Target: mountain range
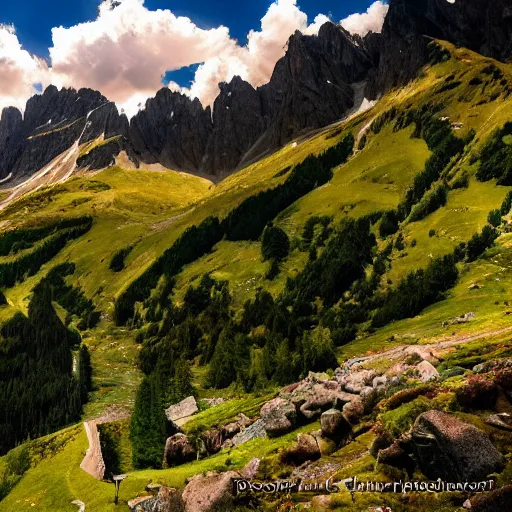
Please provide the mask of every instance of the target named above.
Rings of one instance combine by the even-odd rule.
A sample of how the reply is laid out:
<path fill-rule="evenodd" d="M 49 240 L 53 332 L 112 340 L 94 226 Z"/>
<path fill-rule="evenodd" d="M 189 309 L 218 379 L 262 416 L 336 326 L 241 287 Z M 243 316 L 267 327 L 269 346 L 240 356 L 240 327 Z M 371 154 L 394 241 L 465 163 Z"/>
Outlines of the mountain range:
<path fill-rule="evenodd" d="M 219 83 L 219 94 L 212 107 L 204 108 L 198 99 L 193 99 L 164 87 L 130 120 L 99 92 L 88 89 L 58 89 L 51 85 L 40 95 L 32 97 L 27 103 L 24 115 L 14 107 L 4 108 L 0 122 L 0 178 L 11 184 L 29 177 L 72 148 L 88 143 L 85 149 L 73 153 L 78 168 L 101 169 L 113 164 L 123 151 L 135 167 L 146 167 L 151 164 L 219 179 L 277 149 L 299 135 L 337 121 L 358 108 L 363 96 L 371 100 L 411 80 L 431 57 L 427 49 L 429 39 L 434 38 L 448 41 L 502 61 L 512 59 L 512 6 L 510 0 L 470 0 L 451 2 L 444 0 L 391 0 L 382 33 L 369 33 L 365 37 L 353 36 L 340 26 L 330 23 L 323 24 L 317 36 L 306 36 L 297 31 L 290 37 L 285 56 L 277 62 L 269 83 L 256 89 L 236 75 L 229 83 Z"/>

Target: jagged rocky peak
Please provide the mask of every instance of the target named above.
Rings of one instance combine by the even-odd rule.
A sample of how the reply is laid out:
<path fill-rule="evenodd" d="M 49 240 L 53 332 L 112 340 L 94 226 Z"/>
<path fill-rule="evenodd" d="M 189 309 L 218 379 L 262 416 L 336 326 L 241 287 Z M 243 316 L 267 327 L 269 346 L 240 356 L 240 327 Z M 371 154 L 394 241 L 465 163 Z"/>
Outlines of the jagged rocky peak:
<path fill-rule="evenodd" d="M 342 77 L 349 84 L 360 81 L 365 78 L 368 71 L 374 64 L 364 45 L 359 45 L 357 39 L 342 27 L 329 22 L 326 22 L 320 29 L 318 35 L 318 40 L 320 43 L 324 54 L 329 55 L 333 60 L 341 65 Z"/>
<path fill-rule="evenodd" d="M 121 150 L 125 150 L 136 165 L 153 164 L 184 171 L 220 175 L 233 171 L 282 146 L 301 134 L 342 119 L 355 105 L 355 91 L 361 92 L 366 81 L 365 96 L 373 100 L 391 88 L 402 85 L 416 76 L 419 70 L 428 60 L 427 44 L 433 38 L 439 38 L 501 60 L 512 60 L 512 0 L 457 0 L 453 3 L 443 0 L 390 0 L 390 6 L 381 34 L 370 33 L 363 37 L 351 35 L 341 27 L 330 22 L 323 25 L 315 37 L 296 32 L 289 38 L 286 54 L 277 62 L 269 83 L 256 89 L 239 77 L 222 84 L 213 108 L 204 108 L 199 101 L 163 87 L 130 122 L 99 92 L 88 89 L 60 89 L 53 86 L 28 101 L 23 120 L 17 109 L 6 109 L 0 121 L 0 178 L 8 175 L 31 174 L 73 145 L 80 136 L 80 144 L 103 136 L 107 141 L 84 158 L 83 165 L 94 168 L 110 164 Z"/>
<path fill-rule="evenodd" d="M 208 173 L 219 175 L 233 170 L 239 165 L 243 157 L 263 132 L 265 128 L 264 116 L 260 93 L 250 84 L 236 75 L 229 83 L 219 83 L 220 92 L 214 103 L 213 112 L 213 130 L 210 137 L 203 163 L 203 170 Z"/>
<path fill-rule="evenodd" d="M 7 107 L 2 110 L 0 121 L 0 148 L 7 142 L 9 138 L 18 128 L 22 122 L 23 118 L 22 114 L 17 108 L 13 107 Z"/>
<path fill-rule="evenodd" d="M 198 99 L 192 99 L 180 93 L 173 92 L 167 88 L 161 88 L 155 97 L 147 100 L 145 108 L 132 118 L 130 124 L 129 137 L 131 145 L 131 158 L 138 163 L 142 162 L 150 164 L 159 163 L 166 167 L 180 170 L 199 171 L 210 133 L 212 129 L 211 110 L 203 107 Z"/>
<path fill-rule="evenodd" d="M 42 94 L 34 96 L 28 100 L 22 121 L 17 113 L 9 114 L 8 118 L 14 115 L 15 125 L 10 127 L 8 138 L 0 147 L 0 177 L 5 177 L 12 173 L 14 176 L 29 175 L 44 167 L 55 158 L 71 148 L 76 142 L 83 143 L 103 135 L 107 137 L 128 134 L 128 122 L 125 116 L 119 116 L 116 106 L 97 91 L 85 88 L 77 90 L 70 88 L 59 89 L 53 85 L 49 85 Z M 0 122 L 0 126 L 4 126 L 5 122 Z"/>
<path fill-rule="evenodd" d="M 306 36 L 297 31 L 289 40 L 287 51 L 284 57 L 278 61 L 269 83 L 261 87 L 262 101 L 268 124 L 267 131 L 252 151 L 252 155 L 261 154 L 266 151 L 276 149 L 304 131 L 321 127 L 340 119 L 354 106 L 354 90 L 351 84 L 364 80 L 372 65 L 371 59 L 364 49 L 358 46 L 353 38 L 341 27 L 328 22 L 321 27 L 318 36 Z"/>
<path fill-rule="evenodd" d="M 85 88 L 78 91 L 72 88 L 63 88 L 59 90 L 56 86 L 50 85 L 45 90 L 43 94 L 36 95 L 29 99 L 27 103 L 24 118 L 25 131 L 54 126 L 66 120 L 75 120 L 85 116 L 94 109 L 109 102 L 100 92 Z"/>

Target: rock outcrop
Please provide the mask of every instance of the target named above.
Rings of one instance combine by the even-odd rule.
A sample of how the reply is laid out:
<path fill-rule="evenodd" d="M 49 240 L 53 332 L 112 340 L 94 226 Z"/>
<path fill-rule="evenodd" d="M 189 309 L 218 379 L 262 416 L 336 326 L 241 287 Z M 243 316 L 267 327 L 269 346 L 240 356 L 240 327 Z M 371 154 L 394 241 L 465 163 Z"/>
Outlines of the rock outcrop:
<path fill-rule="evenodd" d="M 248 83 L 236 75 L 230 83 L 220 83 L 220 92 L 214 103 L 213 110 L 213 127 L 204 158 L 202 169 L 209 174 L 224 174 L 237 168 L 245 155 L 265 130 L 265 122 L 261 94 Z"/>
<path fill-rule="evenodd" d="M 307 461 L 315 461 L 321 457 L 321 450 L 315 437 L 310 434 L 298 434 L 296 442 L 291 446 L 285 450 L 283 452 L 280 457 L 283 463 L 297 466 L 302 464 Z"/>
<path fill-rule="evenodd" d="M 183 419 L 191 416 L 197 413 L 199 410 L 195 397 L 190 396 L 176 404 L 174 404 L 167 408 L 165 411 L 166 416 L 169 421 L 176 422 Z"/>
<path fill-rule="evenodd" d="M 0 177 L 30 175 L 42 168 L 74 145 L 91 141 L 101 136 L 107 139 L 114 136 L 128 134 L 128 121 L 126 116 L 119 114 L 114 104 L 110 102 L 98 92 L 90 89 L 77 90 L 64 88 L 59 91 L 55 86 L 49 86 L 43 94 L 34 96 L 28 100 L 23 118 L 15 109 L 4 109 L 0 123 Z"/>
<path fill-rule="evenodd" d="M 321 427 L 322 435 L 326 437 L 337 441 L 351 433 L 351 426 L 344 417 L 342 412 L 336 409 L 331 409 L 321 414 Z"/>
<path fill-rule="evenodd" d="M 200 474 L 195 476 L 189 480 L 183 492 L 182 497 L 185 507 L 186 512 L 207 512 L 213 510 L 230 510 L 233 506 L 232 478 L 241 478 L 239 474 L 233 471 L 221 473 L 215 472 L 210 472 L 204 475 Z"/>
<path fill-rule="evenodd" d="M 499 511 L 510 510 L 512 503 L 512 485 L 508 484 L 503 487 L 490 492 L 479 495 L 471 499 L 471 510 L 474 512 L 495 512 Z"/>
<path fill-rule="evenodd" d="M 434 479 L 441 478 L 448 482 L 463 481 L 480 481 L 485 479 L 500 468 L 503 462 L 503 457 L 494 446 L 486 434 L 477 428 L 461 421 L 454 416 L 434 409 L 421 415 L 417 418 L 412 431 L 412 439 L 417 461 L 423 473 L 430 478 Z"/>
<path fill-rule="evenodd" d="M 0 148 L 9 143 L 11 136 L 15 133 L 22 122 L 23 118 L 21 112 L 17 108 L 13 107 L 8 107 L 3 109 L 0 121 Z"/>
<path fill-rule="evenodd" d="M 165 445 L 163 465 L 165 467 L 170 467 L 177 466 L 196 459 L 196 450 L 186 435 L 181 433 L 178 433 L 168 438 Z"/>
<path fill-rule="evenodd" d="M 161 88 L 155 97 L 147 100 L 145 108 L 131 119 L 129 137 L 131 145 L 129 155 L 137 164 L 143 163 L 150 164 L 158 163 L 171 169 L 199 172 L 212 128 L 210 108 L 204 109 L 198 99 L 192 100 L 180 93 L 172 92 L 167 88 Z"/>
<path fill-rule="evenodd" d="M 105 140 L 118 135 L 117 141 L 98 147 L 79 160 L 78 166 L 93 169 L 112 164 L 120 151 L 125 151 L 135 166 L 158 164 L 168 168 L 196 173 L 221 176 L 283 145 L 302 132 L 324 126 L 341 118 L 355 104 L 352 84 L 365 79 L 375 60 L 361 43 L 339 26 L 327 22 L 316 36 L 306 36 L 297 32 L 290 38 L 286 54 L 277 64 L 269 83 L 256 89 L 236 75 L 229 83 L 220 84 L 220 92 L 213 106 L 204 108 L 199 101 L 162 87 L 129 122 L 124 114 L 119 114 L 115 106 L 98 92 L 87 89 L 61 89 L 50 86 L 42 94 L 29 99 L 23 119 L 18 109 L 5 109 L 0 122 L 0 179 L 11 173 L 15 176 L 31 175 L 78 142 L 82 144 L 102 136 Z"/>
<path fill-rule="evenodd" d="M 278 397 L 266 403 L 262 406 L 260 414 L 265 430 L 269 436 L 278 436 L 292 429 L 296 423 L 297 414 L 296 407 L 289 401 Z"/>
<path fill-rule="evenodd" d="M 156 496 L 145 496 L 132 499 L 127 504 L 131 512 L 184 512 L 185 508 L 184 504 L 179 493 L 176 489 L 163 486 L 157 486 L 158 490 Z"/>

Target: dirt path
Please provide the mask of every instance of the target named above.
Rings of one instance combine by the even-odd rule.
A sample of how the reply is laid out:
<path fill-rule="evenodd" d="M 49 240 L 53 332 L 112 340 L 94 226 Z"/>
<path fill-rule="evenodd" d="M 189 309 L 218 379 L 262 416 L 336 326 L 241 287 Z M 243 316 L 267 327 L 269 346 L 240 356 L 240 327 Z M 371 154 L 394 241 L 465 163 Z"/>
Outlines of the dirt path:
<path fill-rule="evenodd" d="M 96 421 L 88 421 L 83 423 L 87 436 L 89 442 L 89 446 L 86 452 L 86 454 L 79 467 L 95 478 L 99 480 L 103 480 L 105 472 L 105 466 L 102 455 L 99 434 Z"/>
<path fill-rule="evenodd" d="M 404 355 L 410 354 L 419 348 L 423 350 L 437 350 L 451 347 L 502 334 L 509 332 L 512 332 L 512 326 L 509 327 L 476 335 L 466 336 L 456 336 L 451 339 L 422 345 L 402 345 L 389 350 L 368 356 L 352 358 L 345 362 L 344 366 L 348 369 L 357 364 L 384 357 L 391 359 L 397 359 Z"/>

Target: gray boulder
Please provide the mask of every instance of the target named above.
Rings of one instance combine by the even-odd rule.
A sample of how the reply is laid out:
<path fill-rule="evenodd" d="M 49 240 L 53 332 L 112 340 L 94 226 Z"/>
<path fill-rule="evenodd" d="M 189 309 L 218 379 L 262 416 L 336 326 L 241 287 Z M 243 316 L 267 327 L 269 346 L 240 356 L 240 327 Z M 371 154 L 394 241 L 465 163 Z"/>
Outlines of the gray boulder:
<path fill-rule="evenodd" d="M 185 512 L 207 512 L 213 510 L 232 510 L 233 504 L 232 478 L 240 478 L 239 473 L 232 471 L 220 473 L 218 472 L 209 472 L 206 474 L 199 474 L 191 478 L 188 482 L 183 492 L 182 497 L 185 507 Z"/>
<path fill-rule="evenodd" d="M 349 402 L 358 396 L 342 391 L 337 381 L 320 381 L 308 378 L 295 385 L 285 389 L 281 392 L 280 397 L 287 400 L 293 404 L 300 412 L 304 417 L 310 420 L 319 417 L 323 411 L 327 410 L 333 407 L 335 403 L 344 404 Z"/>
<path fill-rule="evenodd" d="M 295 443 L 281 454 L 281 461 L 286 464 L 300 465 L 307 461 L 313 461 L 319 459 L 321 456 L 321 451 L 316 438 L 310 434 L 298 434 L 296 443 Z"/>
<path fill-rule="evenodd" d="M 199 410 L 195 397 L 191 396 L 182 400 L 182 401 L 167 408 L 165 412 L 168 420 L 175 422 L 196 414 Z"/>
<path fill-rule="evenodd" d="M 419 373 L 419 377 L 422 382 L 425 383 L 435 380 L 438 380 L 440 377 L 439 373 L 435 367 L 429 362 L 424 360 L 415 367 Z"/>
<path fill-rule="evenodd" d="M 264 421 L 260 418 L 243 430 L 237 434 L 230 440 L 228 442 L 230 446 L 238 446 L 257 438 L 266 438 L 266 431 L 264 425 Z M 229 446 L 225 442 L 224 447 Z"/>
<path fill-rule="evenodd" d="M 478 374 L 482 373 L 486 373 L 492 371 L 503 370 L 508 369 L 512 369 L 512 358 L 502 358 L 504 359 L 499 359 L 479 364 L 473 367 L 473 372 Z"/>
<path fill-rule="evenodd" d="M 383 464 L 389 465 L 406 471 L 410 475 L 412 476 L 415 464 L 412 458 L 402 449 L 396 440 L 392 445 L 386 448 L 382 449 L 378 452 L 378 461 Z"/>
<path fill-rule="evenodd" d="M 500 413 L 498 414 L 494 414 L 490 416 L 486 419 L 486 423 L 496 427 L 512 431 L 512 414 L 508 413 Z"/>
<path fill-rule="evenodd" d="M 359 396 L 357 399 L 350 402 L 344 405 L 343 410 L 343 414 L 346 420 L 352 425 L 356 425 L 362 419 L 365 414 L 364 404 Z"/>
<path fill-rule="evenodd" d="M 361 390 L 360 397 L 365 412 L 369 412 L 375 404 L 379 397 L 383 396 L 385 391 L 384 388 L 380 388 L 376 389 L 372 387 L 367 386 Z"/>
<path fill-rule="evenodd" d="M 165 486 L 160 486 L 156 495 L 139 497 L 128 501 L 128 506 L 131 512 L 184 512 L 185 510 L 183 502 L 179 493 L 176 489 Z"/>
<path fill-rule="evenodd" d="M 331 439 L 338 440 L 348 435 L 351 431 L 351 427 L 344 417 L 342 412 L 336 409 L 331 409 L 321 414 L 321 427 L 322 435 Z"/>
<path fill-rule="evenodd" d="M 512 485 L 505 485 L 505 486 L 490 492 L 480 494 L 471 499 L 471 508 L 472 512 L 504 512 L 512 509 Z"/>
<path fill-rule="evenodd" d="M 359 394 L 363 388 L 372 384 L 373 380 L 377 375 L 374 370 L 359 370 L 340 377 L 338 379 L 339 384 L 348 392 L 354 394 Z"/>
<path fill-rule="evenodd" d="M 427 477 L 434 479 L 441 478 L 447 481 L 480 481 L 500 468 L 503 462 L 503 457 L 494 446 L 487 435 L 476 427 L 461 421 L 454 416 L 437 410 L 431 410 L 421 415 L 416 419 L 412 432 L 413 448 L 420 468 Z"/>
<path fill-rule="evenodd" d="M 264 404 L 261 409 L 260 414 L 265 430 L 269 436 L 278 436 L 292 429 L 296 425 L 297 414 L 295 406 L 289 401 L 279 397 L 278 397 Z"/>
<path fill-rule="evenodd" d="M 164 461 L 163 463 L 164 467 L 171 467 L 180 465 L 193 460 L 196 458 L 196 451 L 194 447 L 190 442 L 189 438 L 185 434 L 179 433 L 167 439 L 164 454 Z"/>
<path fill-rule="evenodd" d="M 386 376 L 382 375 L 383 376 L 378 376 L 373 379 L 372 383 L 372 387 L 376 389 L 384 388 L 385 389 L 388 385 L 388 380 Z"/>

